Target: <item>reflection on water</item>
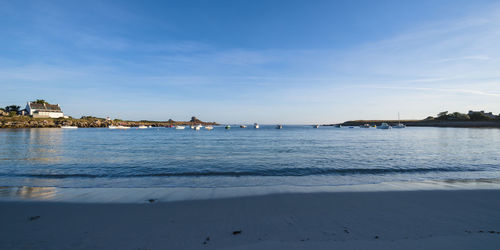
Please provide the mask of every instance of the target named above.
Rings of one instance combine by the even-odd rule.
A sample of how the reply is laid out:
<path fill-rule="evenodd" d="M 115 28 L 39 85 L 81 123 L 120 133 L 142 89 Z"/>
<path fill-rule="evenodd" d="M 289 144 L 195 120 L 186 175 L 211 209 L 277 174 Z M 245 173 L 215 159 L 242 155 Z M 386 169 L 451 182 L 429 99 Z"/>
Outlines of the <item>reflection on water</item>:
<path fill-rule="evenodd" d="M 37 128 L 35 129 L 13 129 L 16 133 L 5 133 L 0 136 L 1 142 L 5 142 L 6 147 L 0 147 L 0 161 L 9 160 L 21 160 L 36 163 L 59 163 L 62 159 L 62 148 L 64 132 L 62 129 L 48 128 Z"/>
<path fill-rule="evenodd" d="M 25 199 L 48 200 L 53 199 L 56 195 L 56 187 L 33 187 L 23 186 L 21 187 L 0 187 L 0 197 L 7 198 L 12 197 Z"/>

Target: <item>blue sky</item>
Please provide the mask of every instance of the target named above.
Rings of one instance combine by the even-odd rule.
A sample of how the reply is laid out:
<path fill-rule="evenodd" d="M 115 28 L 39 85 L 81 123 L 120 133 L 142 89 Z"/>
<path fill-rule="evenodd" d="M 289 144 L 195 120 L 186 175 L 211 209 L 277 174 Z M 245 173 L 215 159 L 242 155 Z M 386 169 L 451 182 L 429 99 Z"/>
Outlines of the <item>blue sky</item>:
<path fill-rule="evenodd" d="M 500 5 L 492 1 L 289 1 L 0 1 L 0 107 L 12 104 L 24 105 L 26 101 L 41 98 L 61 105 L 66 113 L 75 117 L 90 115 L 127 119 L 186 120 L 192 116 L 223 123 L 287 123 L 294 124 L 331 123 L 354 119 L 396 119 L 398 111 L 404 119 L 420 119 L 444 110 L 465 112 L 471 109 L 500 112 Z"/>

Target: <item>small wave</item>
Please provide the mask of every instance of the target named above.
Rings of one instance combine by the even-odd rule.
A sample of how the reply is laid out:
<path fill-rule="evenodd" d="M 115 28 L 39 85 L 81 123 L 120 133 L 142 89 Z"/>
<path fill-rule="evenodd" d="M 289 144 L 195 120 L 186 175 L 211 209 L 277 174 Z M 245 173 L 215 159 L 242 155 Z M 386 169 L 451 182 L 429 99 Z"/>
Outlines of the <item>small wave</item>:
<path fill-rule="evenodd" d="M 415 173 L 449 172 L 472 172 L 481 171 L 480 169 L 462 168 L 415 168 L 401 169 L 395 168 L 379 169 L 363 168 L 347 169 L 325 168 L 280 168 L 282 169 L 259 170 L 225 171 L 203 171 L 181 172 L 166 172 L 150 173 L 128 174 L 0 174 L 0 176 L 37 178 L 53 178 L 57 179 L 68 178 L 123 178 L 146 177 L 202 177 L 211 176 L 216 177 L 218 176 L 223 177 L 260 176 L 272 176 L 276 177 L 299 176 L 332 175 L 373 175 L 382 174 Z"/>

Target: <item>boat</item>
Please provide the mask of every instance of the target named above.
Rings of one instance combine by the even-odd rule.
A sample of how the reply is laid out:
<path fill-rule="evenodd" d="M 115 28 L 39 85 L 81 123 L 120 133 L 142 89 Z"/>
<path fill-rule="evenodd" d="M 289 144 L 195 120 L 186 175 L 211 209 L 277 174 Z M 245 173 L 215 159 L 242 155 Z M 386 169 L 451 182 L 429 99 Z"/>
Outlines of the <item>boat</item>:
<path fill-rule="evenodd" d="M 245 125 L 240 125 L 240 128 L 247 128 L 247 126 Z"/>
<path fill-rule="evenodd" d="M 197 125 L 196 127 L 195 125 L 195 130 L 198 131 L 202 128 L 202 125 Z"/>
<path fill-rule="evenodd" d="M 260 126 L 258 125 L 260 124 L 254 123 L 254 127 L 255 129 L 259 129 Z"/>
<path fill-rule="evenodd" d="M 195 129 L 195 126 L 194 125 L 190 125 L 190 127 L 191 129 Z"/>
<path fill-rule="evenodd" d="M 138 125 L 138 129 L 147 129 L 148 127 L 144 125 L 140 125 L 139 127 Z"/>
<path fill-rule="evenodd" d="M 377 126 L 377 129 L 390 129 L 393 128 L 386 123 L 383 123 L 379 126 Z"/>
<path fill-rule="evenodd" d="M 342 128 L 342 125 L 340 124 L 335 124 L 334 127 L 338 128 Z"/>
<path fill-rule="evenodd" d="M 229 130 L 231 127 L 230 125 L 227 125 L 226 124 L 225 129 Z"/>
<path fill-rule="evenodd" d="M 76 129 L 79 127 L 75 126 L 61 126 L 61 128 L 66 129 Z"/>
<path fill-rule="evenodd" d="M 110 129 L 130 129 L 130 127 L 126 126 L 121 126 L 123 125 L 115 126 L 111 125 L 107 127 Z"/>
<path fill-rule="evenodd" d="M 313 128 L 319 128 L 319 125 L 313 125 Z"/>
<path fill-rule="evenodd" d="M 215 127 L 211 126 L 205 126 L 205 129 L 207 130 L 211 130 Z"/>
<path fill-rule="evenodd" d="M 358 127 L 363 128 L 370 128 L 371 127 L 370 124 L 363 124 L 365 125 L 361 125 Z"/>
<path fill-rule="evenodd" d="M 185 126 L 178 125 L 176 126 L 175 127 L 176 130 L 181 130 L 185 129 Z"/>
<path fill-rule="evenodd" d="M 150 125 L 146 127 L 151 128 L 153 127 Z"/>
<path fill-rule="evenodd" d="M 282 125 L 278 125 L 277 124 L 276 129 L 282 129 L 284 127 Z"/>
<path fill-rule="evenodd" d="M 406 128 L 406 125 L 402 124 L 400 121 L 400 115 L 398 111 L 398 124 L 392 127 L 397 129 L 402 128 Z"/>

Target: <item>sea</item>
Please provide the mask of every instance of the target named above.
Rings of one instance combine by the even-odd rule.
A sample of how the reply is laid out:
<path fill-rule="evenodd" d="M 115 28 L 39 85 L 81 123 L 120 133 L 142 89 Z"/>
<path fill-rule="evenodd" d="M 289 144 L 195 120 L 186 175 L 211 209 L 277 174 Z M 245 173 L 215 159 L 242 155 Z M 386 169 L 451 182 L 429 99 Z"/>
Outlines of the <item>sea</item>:
<path fill-rule="evenodd" d="M 261 190 L 283 190 L 285 186 L 292 190 L 307 190 L 312 187 L 345 187 L 386 183 L 408 183 L 438 181 L 445 183 L 470 182 L 500 179 L 500 129 L 411 127 L 387 130 L 371 128 L 340 128 L 325 126 L 317 128 L 307 125 L 286 125 L 277 130 L 274 125 L 262 125 L 258 130 L 250 126 L 242 129 L 235 125 L 229 130 L 217 125 L 213 130 L 178 130 L 171 128 L 158 128 L 118 130 L 103 128 L 89 128 L 67 129 L 56 128 L 0 129 L 0 196 L 12 196 L 21 189 L 32 188 L 48 188 L 64 190 L 148 189 L 176 188 L 202 190 L 225 189 L 226 193 L 243 188 L 257 188 Z"/>

